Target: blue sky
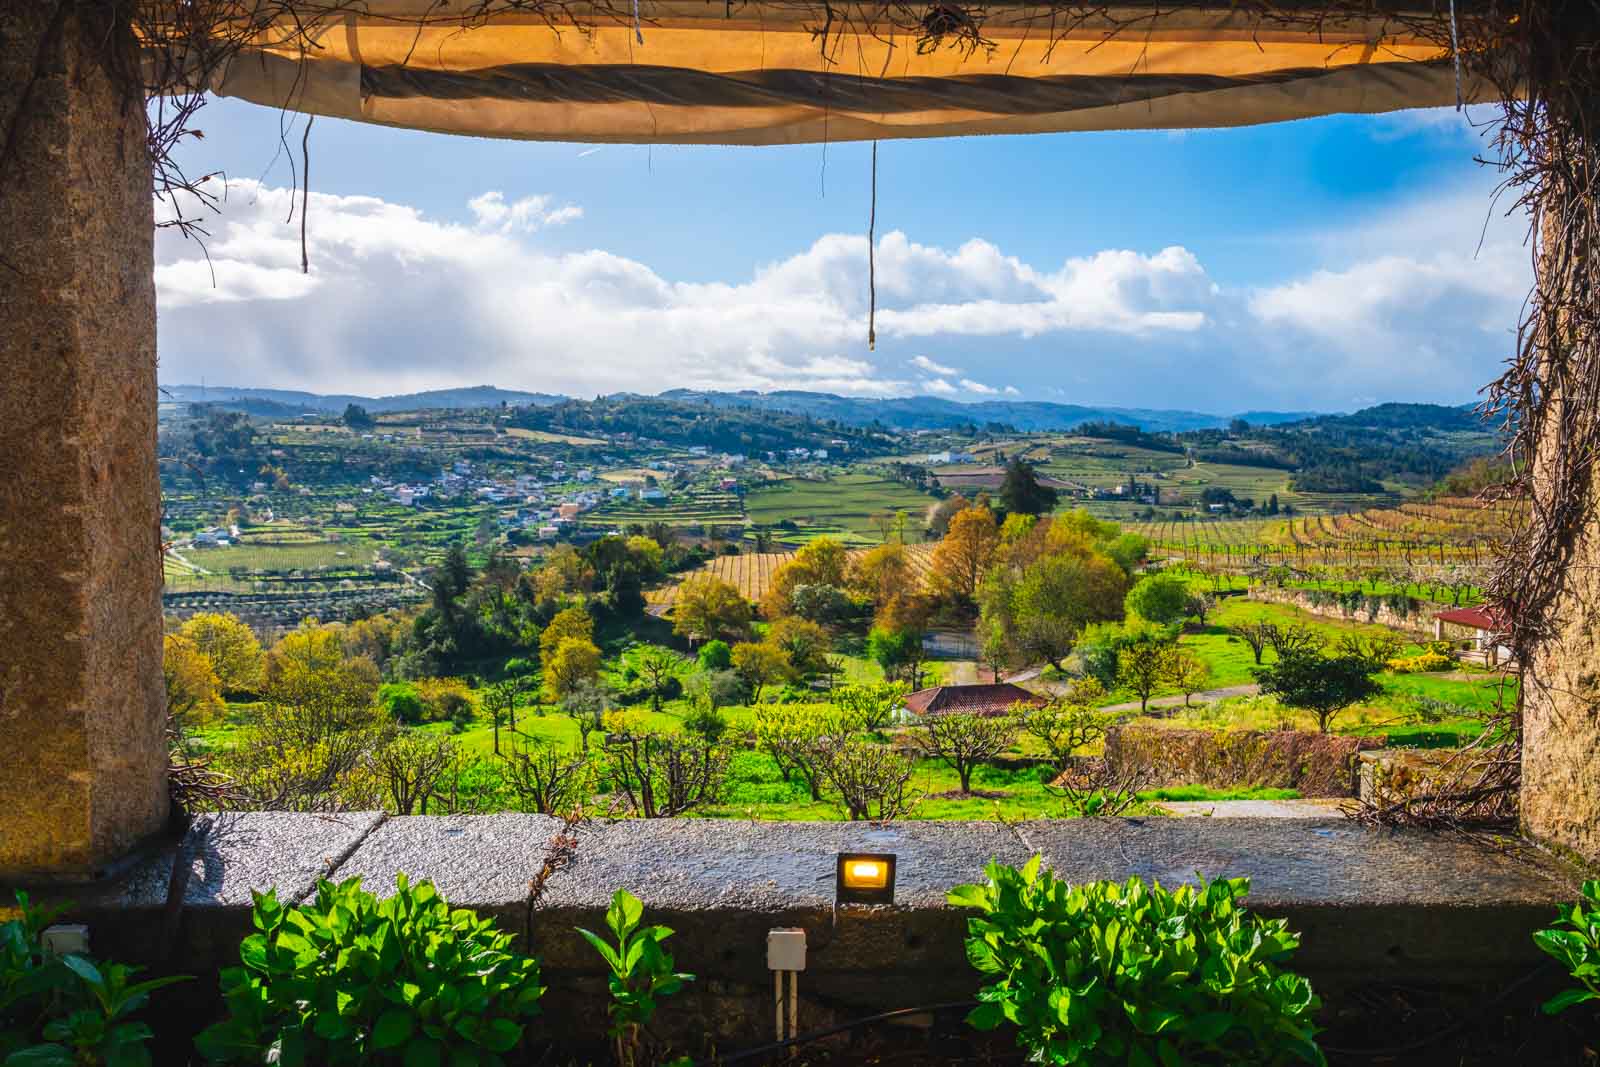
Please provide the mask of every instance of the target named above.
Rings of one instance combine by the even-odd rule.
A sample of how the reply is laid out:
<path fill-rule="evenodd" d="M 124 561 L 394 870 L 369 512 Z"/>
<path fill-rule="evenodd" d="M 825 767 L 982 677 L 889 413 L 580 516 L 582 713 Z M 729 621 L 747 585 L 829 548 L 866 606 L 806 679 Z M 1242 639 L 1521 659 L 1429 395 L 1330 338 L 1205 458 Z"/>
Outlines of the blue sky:
<path fill-rule="evenodd" d="M 203 264 L 197 249 L 163 233 L 158 242 L 163 380 L 374 392 L 484 383 L 578 394 L 687 385 L 1035 399 L 1233 411 L 1254 408 L 1345 409 L 1380 400 L 1469 401 L 1503 358 L 1528 277 L 1521 222 L 1489 214 L 1495 175 L 1472 160 L 1485 144 L 1453 111 L 1323 119 L 1235 130 L 1083 134 L 881 142 L 879 149 L 879 350 L 864 344 L 868 145 L 777 148 L 605 147 L 456 138 L 321 119 L 311 132 L 311 276 L 299 277 L 298 221 L 286 222 L 301 119 L 231 101 L 214 101 L 199 116 L 206 137 L 187 151 L 190 170 L 225 170 L 230 191 Z M 279 121 L 292 121 L 288 156 L 278 150 Z"/>

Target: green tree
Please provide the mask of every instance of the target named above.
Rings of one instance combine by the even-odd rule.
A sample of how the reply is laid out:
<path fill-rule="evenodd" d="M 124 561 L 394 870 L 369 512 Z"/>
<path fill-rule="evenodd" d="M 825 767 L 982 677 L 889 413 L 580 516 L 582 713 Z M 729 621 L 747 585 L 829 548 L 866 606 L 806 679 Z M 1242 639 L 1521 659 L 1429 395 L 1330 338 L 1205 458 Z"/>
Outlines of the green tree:
<path fill-rule="evenodd" d="M 1094 706 L 1094 702 L 1104 696 L 1104 690 L 1094 678 L 1078 680 L 1066 695 L 1041 706 L 1022 705 L 1016 708 L 1022 730 L 1037 740 L 1049 756 L 1057 770 L 1066 770 L 1075 752 L 1102 740 L 1109 729 L 1121 719 L 1121 713 L 1104 711 Z"/>
<path fill-rule="evenodd" d="M 721 671 L 730 669 L 732 665 L 731 656 L 731 646 L 725 641 L 718 639 L 713 639 L 705 643 L 700 649 L 697 655 L 697 661 L 700 668 L 706 671 Z"/>
<path fill-rule="evenodd" d="M 995 758 L 1015 741 L 1020 726 L 1013 716 L 988 716 L 973 714 L 951 713 L 925 715 L 913 737 L 920 750 L 929 758 L 946 760 L 956 772 L 962 795 L 971 795 L 971 775 L 977 767 Z"/>
<path fill-rule="evenodd" d="M 687 666 L 685 660 L 674 651 L 661 645 L 647 644 L 630 649 L 627 661 L 644 681 L 651 697 L 653 711 L 660 712 L 662 697 L 667 693 L 672 680 L 680 676 Z"/>
<path fill-rule="evenodd" d="M 347 405 L 342 417 L 343 424 L 352 429 L 366 429 L 375 425 L 375 421 L 365 407 L 352 402 Z"/>
<path fill-rule="evenodd" d="M 1139 580 L 1127 594 L 1125 601 L 1125 610 L 1141 619 L 1160 626 L 1173 624 L 1185 618 L 1189 611 L 1189 596 L 1187 582 L 1180 576 L 1168 573 L 1147 576 Z"/>
<path fill-rule="evenodd" d="M 1187 649 L 1175 648 L 1168 663 L 1168 681 L 1185 694 L 1185 707 L 1189 706 L 1192 695 L 1201 690 L 1209 679 L 1211 671 L 1209 665 L 1198 655 Z"/>
<path fill-rule="evenodd" d="M 516 712 L 520 702 L 527 696 L 537 691 L 539 681 L 531 663 L 522 659 L 513 659 L 506 663 L 501 677 L 486 687 L 484 692 L 483 705 L 490 715 L 493 728 L 495 754 L 500 754 L 500 725 L 505 721 L 514 732 L 516 728 Z M 562 663 L 559 648 L 551 665 Z M 575 644 L 581 643 L 581 639 L 569 638 Z M 564 689 L 556 695 L 565 695 Z"/>
<path fill-rule="evenodd" d="M 261 645 L 251 628 L 231 613 L 200 612 L 192 616 L 181 625 L 179 633 L 194 643 L 210 662 L 224 691 L 253 693 L 259 691 L 264 679 L 265 658 Z"/>
<path fill-rule="evenodd" d="M 732 668 L 744 681 L 750 690 L 752 703 L 759 703 L 761 694 L 765 686 L 784 680 L 790 675 L 791 665 L 788 657 L 782 648 L 764 641 L 759 643 L 745 642 L 732 647 Z"/>
<path fill-rule="evenodd" d="M 577 637 L 570 637 L 563 640 L 544 667 L 544 686 L 551 702 L 559 702 L 585 682 L 592 682 L 598 679 L 601 662 L 600 650 L 591 642 Z"/>
<path fill-rule="evenodd" d="M 223 708 L 218 677 L 208 657 L 186 636 L 169 634 L 164 637 L 162 666 L 167 698 L 168 719 L 185 729 L 206 724 L 219 715 Z"/>
<path fill-rule="evenodd" d="M 906 682 L 853 683 L 837 687 L 830 694 L 830 702 L 844 717 L 841 721 L 855 724 L 855 729 L 877 731 L 889 725 L 896 710 L 901 707 L 911 688 Z"/>
<path fill-rule="evenodd" d="M 711 574 L 693 574 L 681 584 L 673 608 L 674 632 L 691 639 L 738 639 L 748 632 L 752 612 L 750 604 L 735 586 Z"/>
<path fill-rule="evenodd" d="M 913 686 L 920 685 L 923 664 L 926 658 L 923 642 L 923 631 L 919 628 L 910 627 L 894 628 L 875 625 L 868 634 L 867 653 L 883 670 L 890 679 L 907 681 Z"/>
<path fill-rule="evenodd" d="M 1333 718 L 1348 707 L 1378 695 L 1383 689 L 1373 678 L 1374 664 L 1363 656 L 1346 654 L 1327 656 L 1312 652 L 1296 651 L 1282 657 L 1273 665 L 1253 671 L 1263 694 L 1276 696 L 1284 705 L 1309 711 L 1316 717 L 1320 733 L 1327 733 Z"/>
<path fill-rule="evenodd" d="M 1007 466 L 999 493 L 1001 502 L 1008 514 L 1039 515 L 1048 513 L 1057 505 L 1059 495 L 1055 489 L 1041 484 L 1031 464 L 1018 457 L 1013 457 Z"/>
<path fill-rule="evenodd" d="M 1170 678 L 1172 657 L 1176 646 L 1174 640 L 1163 631 L 1148 631 L 1130 635 L 1117 654 L 1117 684 L 1131 691 L 1140 699 L 1141 713 L 1147 712 L 1149 699 L 1160 686 Z"/>

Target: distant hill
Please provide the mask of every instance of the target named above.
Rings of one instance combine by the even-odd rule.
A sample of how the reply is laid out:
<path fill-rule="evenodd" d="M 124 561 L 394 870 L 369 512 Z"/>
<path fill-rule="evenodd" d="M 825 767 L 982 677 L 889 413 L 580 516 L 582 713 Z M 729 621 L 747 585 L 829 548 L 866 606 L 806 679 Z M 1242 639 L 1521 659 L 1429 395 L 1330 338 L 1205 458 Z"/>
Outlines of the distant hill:
<path fill-rule="evenodd" d="M 1117 422 L 1151 432 L 1173 432 L 1226 427 L 1233 417 L 1189 411 L 1076 405 L 1033 401 L 989 401 L 966 403 L 931 397 L 854 398 L 809 391 L 726 392 L 677 389 L 660 395 L 681 402 L 696 402 L 724 408 L 781 411 L 857 426 L 879 425 L 896 430 L 947 429 L 972 425 L 1001 424 L 1023 431 L 1069 430 L 1090 422 Z M 1252 412 L 1245 416 L 1252 425 L 1272 425 L 1303 420 L 1316 414 L 1305 412 Z"/>
<path fill-rule="evenodd" d="M 254 414 L 297 414 L 310 411 L 342 413 L 348 404 L 358 404 L 373 414 L 424 409 L 464 409 L 509 406 L 545 406 L 561 402 L 566 398 L 552 394 L 506 390 L 487 385 L 375 397 L 339 394 L 319 394 L 294 390 L 186 385 L 164 386 L 163 398 L 185 403 L 205 402 L 250 410 Z"/>
<path fill-rule="evenodd" d="M 1303 492 L 1366 493 L 1383 491 L 1390 482 L 1419 488 L 1436 482 L 1464 460 L 1497 452 L 1503 444 L 1494 426 L 1485 424 L 1471 406 L 1389 403 L 1342 415 L 1320 415 L 1274 426 L 1251 425 L 1241 431 L 1205 429 L 1183 433 L 1178 439 L 1199 461 L 1276 468 L 1295 472 L 1290 487 Z"/>
<path fill-rule="evenodd" d="M 1471 404 L 1458 406 L 1414 403 L 1385 403 L 1348 414 L 1312 415 L 1283 428 L 1306 429 L 1360 429 L 1365 428 L 1406 431 L 1425 431 L 1439 433 L 1485 433 L 1491 430 Z"/>

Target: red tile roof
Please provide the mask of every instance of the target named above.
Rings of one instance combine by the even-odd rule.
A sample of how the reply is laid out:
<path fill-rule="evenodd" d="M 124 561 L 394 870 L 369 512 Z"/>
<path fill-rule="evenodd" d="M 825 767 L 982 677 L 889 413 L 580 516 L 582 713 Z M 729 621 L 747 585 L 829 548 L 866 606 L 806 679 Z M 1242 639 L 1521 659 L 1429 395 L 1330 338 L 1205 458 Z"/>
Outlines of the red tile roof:
<path fill-rule="evenodd" d="M 1474 628 L 1479 630 L 1492 631 L 1499 628 L 1498 621 L 1486 610 L 1475 608 L 1445 610 L 1437 614 L 1436 618 L 1444 622 Z"/>
<path fill-rule="evenodd" d="M 910 694 L 905 701 L 906 708 L 919 715 L 960 713 L 993 716 L 1005 715 L 1018 701 L 1037 707 L 1047 703 L 1046 699 L 1014 684 L 951 685 L 928 688 Z"/>

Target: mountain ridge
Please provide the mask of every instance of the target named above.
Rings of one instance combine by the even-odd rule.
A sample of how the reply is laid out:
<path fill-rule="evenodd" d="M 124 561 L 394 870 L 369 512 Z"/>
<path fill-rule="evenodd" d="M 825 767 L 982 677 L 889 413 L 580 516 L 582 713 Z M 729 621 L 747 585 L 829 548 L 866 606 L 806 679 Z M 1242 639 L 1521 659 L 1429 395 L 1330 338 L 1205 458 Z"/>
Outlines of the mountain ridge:
<path fill-rule="evenodd" d="M 733 391 L 674 389 L 655 394 L 613 393 L 609 397 L 648 396 L 716 408 L 782 412 L 863 427 L 878 426 L 900 431 L 960 429 L 970 425 L 1003 425 L 1027 432 L 1071 430 L 1087 423 L 1117 423 L 1149 432 L 1181 432 L 1225 428 L 1239 418 L 1258 428 L 1355 419 L 1363 413 L 1254 410 L 1225 415 L 1187 410 L 1021 400 L 954 401 L 933 396 L 861 398 L 807 390 Z M 488 385 L 376 396 L 269 388 L 181 384 L 162 387 L 165 398 L 182 403 L 212 403 L 239 406 L 255 402 L 262 414 L 307 411 L 339 414 L 350 404 L 358 404 L 374 414 L 432 408 L 547 407 L 573 399 L 557 394 L 504 389 Z M 1467 411 L 1471 406 L 1392 404 L 1376 405 L 1363 411 L 1394 411 L 1412 417 L 1425 408 Z"/>

